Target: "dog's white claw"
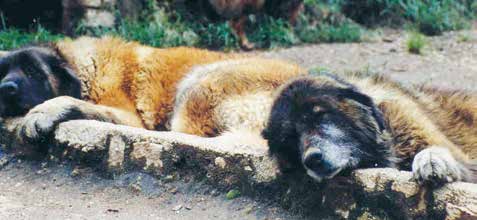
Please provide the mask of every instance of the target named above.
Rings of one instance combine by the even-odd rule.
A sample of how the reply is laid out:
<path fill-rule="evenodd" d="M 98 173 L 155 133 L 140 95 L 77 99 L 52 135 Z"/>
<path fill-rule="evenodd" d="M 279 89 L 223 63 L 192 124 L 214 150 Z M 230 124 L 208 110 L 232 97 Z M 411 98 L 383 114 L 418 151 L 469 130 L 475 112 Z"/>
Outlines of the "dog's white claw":
<path fill-rule="evenodd" d="M 27 114 L 23 119 L 23 123 L 19 125 L 17 133 L 18 138 L 28 141 L 35 141 L 40 140 L 44 136 L 50 133 L 54 130 L 55 122 L 59 119 L 54 115 L 43 113 L 33 113 L 31 114 Z"/>
<path fill-rule="evenodd" d="M 456 160 L 448 149 L 444 147 L 431 147 L 423 150 L 416 155 L 413 162 L 412 166 L 412 170 L 414 179 L 421 183 L 441 184 L 443 183 L 459 181 L 465 180 L 469 172 L 467 168 L 460 162 Z"/>

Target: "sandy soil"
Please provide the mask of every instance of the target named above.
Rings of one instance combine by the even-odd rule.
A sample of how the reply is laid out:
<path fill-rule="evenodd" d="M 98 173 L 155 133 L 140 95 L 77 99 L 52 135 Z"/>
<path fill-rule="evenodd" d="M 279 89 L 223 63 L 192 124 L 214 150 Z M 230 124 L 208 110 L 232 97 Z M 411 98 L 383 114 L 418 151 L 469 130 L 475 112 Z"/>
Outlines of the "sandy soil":
<path fill-rule="evenodd" d="M 335 44 L 323 44 L 304 46 L 274 51 L 266 52 L 264 56 L 292 60 L 304 66 L 324 68 L 333 72 L 354 71 L 367 71 L 388 75 L 394 79 L 406 83 L 425 83 L 447 88 L 476 90 L 477 80 L 477 29 L 467 31 L 447 33 L 443 36 L 429 38 L 423 54 L 419 55 L 410 54 L 406 49 L 406 34 L 386 30 L 379 42 L 369 43 Z"/>
<path fill-rule="evenodd" d="M 131 173 L 113 178 L 105 178 L 90 170 L 84 168 L 78 176 L 72 175 L 72 168 L 65 165 L 52 165 L 39 162 L 11 162 L 5 166 L 0 162 L 0 215 L 2 219 L 174 219 L 290 219 L 301 218 L 271 204 L 265 204 L 250 198 L 240 198 L 233 200 L 227 200 L 224 194 L 194 181 L 165 183 L 145 174 Z M 334 72 L 351 71 L 369 71 L 385 74 L 404 83 L 425 83 L 447 88 L 477 90 L 477 30 L 449 33 L 440 37 L 430 38 L 424 55 L 413 55 L 408 53 L 405 46 L 406 36 L 401 33 L 389 31 L 377 42 L 356 44 L 326 44 L 303 46 L 263 53 L 268 57 L 276 57 L 295 61 L 307 67 L 321 67 Z M 0 151 L 0 161 L 5 157 Z"/>
<path fill-rule="evenodd" d="M 147 174 L 135 172 L 111 178 L 102 177 L 88 168 L 81 169 L 77 172 L 67 165 L 60 165 L 37 161 L 12 161 L 0 171 L 0 219 L 7 219 L 147 219 L 225 219 L 229 220 L 240 219 L 298 219 L 275 205 L 259 203 L 250 198 L 241 197 L 231 200 L 227 200 L 225 195 L 209 187 L 195 181 L 184 182 L 180 181 L 165 183 Z"/>

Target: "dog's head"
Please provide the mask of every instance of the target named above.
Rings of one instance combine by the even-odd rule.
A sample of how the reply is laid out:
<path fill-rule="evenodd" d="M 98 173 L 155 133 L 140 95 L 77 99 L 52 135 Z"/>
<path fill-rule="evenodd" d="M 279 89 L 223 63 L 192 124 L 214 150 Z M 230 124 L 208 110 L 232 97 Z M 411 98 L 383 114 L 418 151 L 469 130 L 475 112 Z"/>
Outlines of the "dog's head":
<path fill-rule="evenodd" d="M 390 145 L 390 140 L 386 123 L 380 110 L 376 107 L 371 98 L 360 92 L 353 86 L 331 75 L 299 78 L 282 87 L 274 103 L 267 127 L 263 130 L 263 135 L 269 142 L 271 154 L 277 156 L 282 165 L 287 164 L 297 168 L 304 168 L 309 175 L 319 181 L 332 178 L 338 174 L 358 168 L 375 167 L 386 167 L 393 166 L 393 155 Z"/>
<path fill-rule="evenodd" d="M 59 54 L 57 50 L 44 47 L 28 47 L 18 50 L 9 52 L 0 57 L 0 117 L 9 117 L 22 115 L 35 106 L 47 100 L 57 96 L 66 95 L 80 98 L 80 82 L 75 75 L 73 71 L 69 68 L 67 63 Z"/>

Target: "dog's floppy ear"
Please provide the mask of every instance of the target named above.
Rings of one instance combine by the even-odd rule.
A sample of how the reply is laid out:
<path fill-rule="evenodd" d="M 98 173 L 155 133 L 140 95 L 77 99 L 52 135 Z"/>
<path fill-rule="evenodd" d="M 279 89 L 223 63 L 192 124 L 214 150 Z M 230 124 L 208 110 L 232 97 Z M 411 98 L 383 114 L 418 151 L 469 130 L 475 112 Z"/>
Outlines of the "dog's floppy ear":
<path fill-rule="evenodd" d="M 53 71 L 52 71 L 55 76 L 60 82 L 58 86 L 58 89 L 61 94 L 58 95 L 65 95 L 80 99 L 81 97 L 81 83 L 79 79 L 77 77 L 75 73 L 69 66 L 67 63 L 59 63 L 59 64 L 52 67 Z"/>
<path fill-rule="evenodd" d="M 262 135 L 268 142 L 270 155 L 277 158 L 279 166 L 282 171 L 292 170 L 301 167 L 300 162 L 299 149 L 298 145 L 299 139 L 292 113 L 293 109 L 291 101 L 291 97 L 282 94 L 281 96 L 276 99 L 274 104 L 273 104 L 269 119 L 266 128 L 262 131 Z"/>
<path fill-rule="evenodd" d="M 311 96 L 314 89 L 314 81 L 309 78 L 298 78 L 283 87 L 273 103 L 267 125 L 262 134 L 263 137 L 268 140 L 270 147 L 270 153 L 273 154 L 286 156 L 293 160 L 294 159 L 299 158 L 299 150 L 297 146 L 299 140 L 296 124 L 297 116 L 302 114 L 300 106 L 303 101 Z"/>
<path fill-rule="evenodd" d="M 50 71 L 45 72 L 52 74 L 58 82 L 55 85 L 57 89 L 59 94 L 55 94 L 58 96 L 70 96 L 76 98 L 81 98 L 81 83 L 77 76 L 75 72 L 70 66 L 67 61 L 62 55 L 60 51 L 52 45 L 47 46 L 52 49 L 52 54 L 42 54 L 44 53 L 36 54 L 31 55 L 36 56 L 49 67 Z"/>
<path fill-rule="evenodd" d="M 273 105 L 267 125 L 265 129 L 263 130 L 262 135 L 265 139 L 270 140 L 274 142 L 280 142 L 285 140 L 288 136 L 292 135 L 296 132 L 293 124 L 291 120 L 291 105 L 287 97 L 282 96 L 277 99 Z M 272 153 L 276 149 L 271 148 Z"/>
<path fill-rule="evenodd" d="M 351 99 L 364 105 L 370 108 L 372 113 L 372 116 L 375 118 L 380 130 L 381 131 L 385 130 L 388 127 L 385 119 L 383 114 L 380 109 L 376 106 L 373 100 L 368 96 L 360 92 L 353 88 L 349 88 L 351 89 L 342 89 L 340 93 L 341 96 L 345 98 Z"/>

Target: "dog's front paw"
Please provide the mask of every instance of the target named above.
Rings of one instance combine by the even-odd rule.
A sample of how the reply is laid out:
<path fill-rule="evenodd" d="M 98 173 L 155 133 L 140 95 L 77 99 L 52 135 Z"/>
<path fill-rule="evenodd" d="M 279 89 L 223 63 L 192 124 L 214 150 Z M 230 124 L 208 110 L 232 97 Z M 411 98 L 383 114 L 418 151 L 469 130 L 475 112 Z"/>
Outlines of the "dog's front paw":
<path fill-rule="evenodd" d="M 468 177 L 470 172 L 463 163 L 456 160 L 448 149 L 443 147 L 430 147 L 419 152 L 415 157 L 412 166 L 413 178 L 422 184 L 430 184 L 435 186 L 450 182 L 460 181 L 468 179 Z"/>
<path fill-rule="evenodd" d="M 48 101 L 35 107 L 22 119 L 21 123 L 17 126 L 16 131 L 17 137 L 20 141 L 30 143 L 35 143 L 39 141 L 44 141 L 49 139 L 59 123 L 69 120 L 75 119 L 78 114 L 71 98 L 60 97 Z"/>

